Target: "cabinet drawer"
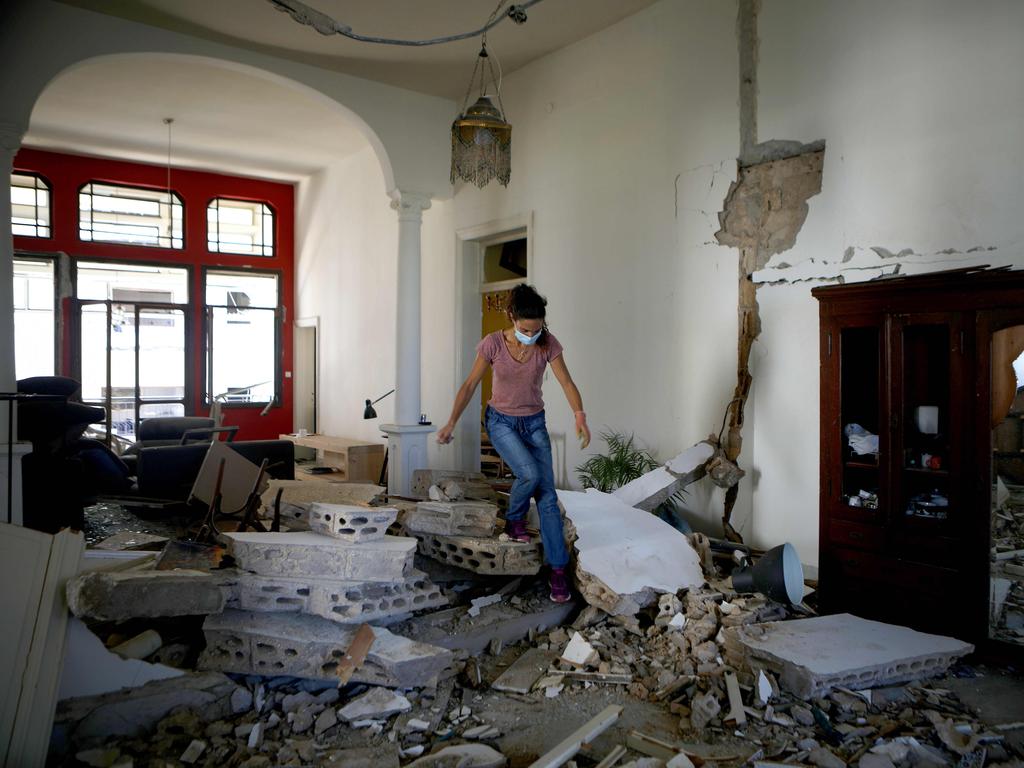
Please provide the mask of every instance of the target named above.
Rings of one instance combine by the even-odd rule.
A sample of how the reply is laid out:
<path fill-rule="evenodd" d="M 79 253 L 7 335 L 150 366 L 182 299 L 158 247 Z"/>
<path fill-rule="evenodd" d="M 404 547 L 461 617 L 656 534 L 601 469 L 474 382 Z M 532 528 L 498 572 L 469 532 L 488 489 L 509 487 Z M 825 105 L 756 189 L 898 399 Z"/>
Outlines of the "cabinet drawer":
<path fill-rule="evenodd" d="M 874 551 L 883 550 L 885 541 L 884 529 L 880 527 L 839 520 L 834 520 L 829 523 L 828 536 L 829 541 L 832 545 Z"/>
<path fill-rule="evenodd" d="M 881 595 L 877 599 L 897 602 L 902 599 L 911 598 L 914 593 L 938 596 L 946 595 L 951 597 L 960 587 L 961 578 L 958 572 L 949 569 L 853 549 L 836 547 L 823 554 L 823 567 L 829 578 L 837 580 L 835 586 L 841 588 L 845 583 L 868 582 L 904 591 L 901 597 L 897 591 L 888 597 Z"/>

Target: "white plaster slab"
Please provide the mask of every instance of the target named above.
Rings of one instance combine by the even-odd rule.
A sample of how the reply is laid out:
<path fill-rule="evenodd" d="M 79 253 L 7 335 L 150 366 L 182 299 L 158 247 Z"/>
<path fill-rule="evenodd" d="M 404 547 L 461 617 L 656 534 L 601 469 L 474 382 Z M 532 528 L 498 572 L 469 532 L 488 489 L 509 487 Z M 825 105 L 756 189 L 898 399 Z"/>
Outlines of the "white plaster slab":
<path fill-rule="evenodd" d="M 762 663 L 780 674 L 780 684 L 800 697 L 812 696 L 837 685 L 859 689 L 926 677 L 941 672 L 956 659 L 973 651 L 972 645 L 950 637 L 922 633 L 905 627 L 863 619 L 849 614 L 837 614 L 806 619 L 751 625 L 727 630 L 735 633 L 735 640 L 727 637 L 726 648 L 734 648 L 736 639 L 743 648 L 750 666 Z"/>
<path fill-rule="evenodd" d="M 701 442 L 692 446 L 669 461 L 666 465 L 669 471 L 677 475 L 686 476 L 711 459 L 714 454 L 714 448 L 708 442 Z"/>
<path fill-rule="evenodd" d="M 704 474 L 704 466 L 714 454 L 714 448 L 708 442 L 701 442 L 692 446 L 672 459 L 666 464 L 647 473 L 614 491 L 612 495 L 630 506 L 645 509 L 652 509 L 681 488 L 698 479 Z"/>
<path fill-rule="evenodd" d="M 309 531 L 283 533 L 279 532 L 224 532 L 224 537 L 242 542 L 268 545 L 271 544 L 292 547 L 310 547 L 346 550 L 356 548 L 363 549 L 372 548 L 376 551 L 384 551 L 405 552 L 416 547 L 416 540 L 410 537 L 399 537 L 387 535 L 376 541 L 356 544 Z"/>
<path fill-rule="evenodd" d="M 138 687 L 150 681 L 182 676 L 184 671 L 167 666 L 131 659 L 124 659 L 105 648 L 102 641 L 77 618 L 71 617 L 68 625 L 64 664 L 58 694 L 58 700 L 77 697 L 96 695 L 131 687 Z"/>
<path fill-rule="evenodd" d="M 577 532 L 578 538 L 575 544 L 579 565 L 620 595 L 633 594 L 649 588 L 661 592 L 675 592 L 683 588 L 699 587 L 705 581 L 699 558 L 686 536 L 654 515 L 634 508 L 612 495 L 589 488 L 586 492 L 558 491 L 558 496 Z"/>
<path fill-rule="evenodd" d="M 647 473 L 614 491 L 612 495 L 628 506 L 632 507 L 655 495 L 659 494 L 662 490 L 671 486 L 675 483 L 677 478 L 668 471 L 664 465 Z"/>

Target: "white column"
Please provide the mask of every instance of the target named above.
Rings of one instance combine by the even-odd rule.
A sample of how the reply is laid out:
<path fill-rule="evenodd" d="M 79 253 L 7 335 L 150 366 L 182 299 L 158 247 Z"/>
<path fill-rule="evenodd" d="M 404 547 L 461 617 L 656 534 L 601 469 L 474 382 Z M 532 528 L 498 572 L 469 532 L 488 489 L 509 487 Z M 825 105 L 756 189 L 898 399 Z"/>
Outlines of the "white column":
<path fill-rule="evenodd" d="M 0 123 L 0 392 L 13 392 L 16 387 L 14 341 L 13 292 L 13 248 L 11 222 L 10 177 L 13 167 L 13 158 L 20 147 L 24 129 L 20 126 L 9 123 Z M 15 443 L 10 457 L 8 453 L 8 402 L 0 402 L 0 522 L 12 522 L 20 524 L 22 520 L 22 503 L 20 458 L 31 449 L 28 445 Z M 8 510 L 7 492 L 9 459 L 11 461 L 12 503 Z"/>
<path fill-rule="evenodd" d="M 418 425 L 421 409 L 420 391 L 421 361 L 421 240 L 422 212 L 431 206 L 430 196 L 420 193 L 396 190 L 391 205 L 397 212 L 399 229 L 397 265 L 395 423 L 380 426 L 388 436 L 388 489 L 391 494 L 406 496 L 410 494 L 412 471 L 426 467 L 427 435 L 435 429 Z"/>

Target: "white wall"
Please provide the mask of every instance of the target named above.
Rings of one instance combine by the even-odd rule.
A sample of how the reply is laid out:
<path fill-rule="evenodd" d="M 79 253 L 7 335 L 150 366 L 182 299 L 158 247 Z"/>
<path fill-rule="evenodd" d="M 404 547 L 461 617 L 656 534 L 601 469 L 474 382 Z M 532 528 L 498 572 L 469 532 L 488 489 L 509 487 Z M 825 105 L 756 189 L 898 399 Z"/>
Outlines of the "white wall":
<path fill-rule="evenodd" d="M 847 282 L 872 277 L 902 261 L 902 272 L 930 271 L 975 263 L 1022 265 L 1024 177 L 1024 44 L 1024 4 L 1011 0 L 964 3 L 957 0 L 865 0 L 823 3 L 817 0 L 765 0 L 760 18 L 759 139 L 827 140 L 822 193 L 809 201 L 810 213 L 793 249 L 777 257 L 805 275 L 842 276 Z M 809 290 L 820 280 L 785 285 L 764 285 L 759 291 L 764 331 L 755 349 L 755 454 L 759 479 L 754 494 L 753 541 L 766 544 L 794 540 L 805 562 L 817 561 L 818 451 L 818 382 L 817 305 Z M 909 249 L 902 257 L 880 258 L 872 247 L 895 253 Z"/>
<path fill-rule="evenodd" d="M 712 2 L 662 2 L 604 31 L 546 57 L 504 79 L 503 98 L 513 130 L 513 166 L 508 190 L 493 184 L 481 191 L 469 185 L 459 187 L 454 198 L 456 227 L 468 227 L 533 211 L 533 282 L 549 301 L 549 326 L 564 345 L 567 364 L 579 386 L 593 431 L 609 428 L 632 433 L 664 461 L 718 428 L 735 382 L 736 253 L 713 244 L 718 209 L 733 175 L 738 144 L 735 4 Z M 584 458 L 573 435 L 573 416 L 556 381 L 549 375 L 545 390 L 549 425 L 556 453 L 556 476 L 561 484 L 577 484 L 574 469 Z M 708 490 L 703 487 L 690 498 L 693 507 L 706 507 Z M 597 438 L 592 450 L 605 448 Z"/>
<path fill-rule="evenodd" d="M 385 189 L 385 182 L 375 155 L 368 146 L 363 150 L 301 182 L 297 194 L 296 318 L 319 317 L 319 429 L 322 433 L 384 443 L 377 426 L 393 421 L 394 394 L 376 405 L 378 420 L 362 419 L 365 398 L 375 399 L 395 386 L 396 267 L 398 222 Z M 452 275 L 452 227 L 449 214 L 450 202 L 436 202 L 424 215 L 422 246 L 424 276 Z M 437 401 L 439 387 L 447 392 L 453 378 L 450 345 L 423 353 L 423 403 Z M 423 295 L 424 339 L 450 331 L 452 318 L 450 279 Z M 443 372 L 440 379 L 429 371 Z"/>
<path fill-rule="evenodd" d="M 601 33 L 562 49 L 505 78 L 504 99 L 514 129 L 512 182 L 508 188 L 458 186 L 451 202 L 437 203 L 423 218 L 423 409 L 443 424 L 454 393 L 454 230 L 533 212 L 534 282 L 549 299 L 549 323 L 564 345 L 593 426 L 629 431 L 665 459 L 717 429 L 735 383 L 737 251 L 715 245 L 713 236 L 738 153 L 738 75 L 734 2 L 665 0 Z M 773 276 L 869 278 L 900 264 L 905 273 L 972 263 L 1019 264 L 1023 230 L 1024 154 L 1019 137 L 1024 120 L 1024 5 L 1011 0 L 966 4 L 956 0 L 869 1 L 765 0 L 760 22 L 759 139 L 827 140 L 823 185 L 793 249 L 773 260 L 796 265 Z M 325 431 L 375 439 L 377 429 L 359 418 L 363 399 L 388 390 L 393 379 L 395 219 L 387 207 L 380 173 L 368 151 L 302 185 L 299 198 L 300 233 L 298 289 L 300 313 L 322 315 L 322 412 Z M 809 292 L 813 281 L 764 285 L 759 291 L 764 331 L 754 350 L 754 390 L 748 408 L 738 526 L 749 542 L 762 547 L 793 540 L 807 564 L 817 561 L 818 409 L 817 307 Z M 573 418 L 553 378 L 545 386 L 559 481 L 571 485 L 582 456 L 571 435 Z M 696 518 L 717 531 L 721 494 L 704 483 L 688 499 Z M 448 449 L 431 446 L 432 466 L 453 465 Z M 384 422 L 391 416 L 390 398 L 378 409 Z"/>

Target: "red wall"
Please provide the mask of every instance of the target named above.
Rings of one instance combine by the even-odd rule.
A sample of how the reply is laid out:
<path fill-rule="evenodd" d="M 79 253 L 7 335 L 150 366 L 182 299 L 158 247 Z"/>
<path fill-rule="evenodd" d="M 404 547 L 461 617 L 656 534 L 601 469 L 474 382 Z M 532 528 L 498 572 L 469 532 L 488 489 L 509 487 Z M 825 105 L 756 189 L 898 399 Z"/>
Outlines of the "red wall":
<path fill-rule="evenodd" d="M 24 148 L 15 157 L 14 170 L 42 174 L 52 187 L 51 238 L 13 237 L 15 249 L 51 253 L 56 251 L 90 259 L 161 262 L 191 267 L 193 377 L 190 415 L 208 415 L 208 408 L 203 404 L 205 362 L 202 267 L 237 268 L 246 266 L 280 271 L 280 302 L 282 307 L 280 404 L 271 408 L 266 417 L 258 416 L 263 406 L 233 406 L 224 408 L 224 425 L 239 425 L 238 440 L 274 438 L 292 430 L 292 339 L 294 259 L 294 187 L 289 184 L 171 168 L 171 188 L 184 200 L 184 250 L 82 241 L 78 237 L 78 189 L 90 180 L 166 189 L 168 172 L 165 167 L 63 154 Z M 207 251 L 206 208 L 214 196 L 266 202 L 274 209 L 276 220 L 275 256 L 270 258 L 214 253 Z"/>

